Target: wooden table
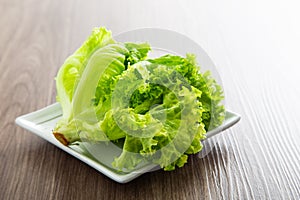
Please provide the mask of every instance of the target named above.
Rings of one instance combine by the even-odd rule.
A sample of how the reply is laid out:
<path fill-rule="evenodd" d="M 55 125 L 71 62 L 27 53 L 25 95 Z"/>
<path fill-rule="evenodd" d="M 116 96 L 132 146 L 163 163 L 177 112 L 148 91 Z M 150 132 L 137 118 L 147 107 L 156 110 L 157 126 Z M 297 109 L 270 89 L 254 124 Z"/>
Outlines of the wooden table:
<path fill-rule="evenodd" d="M 0 199 L 229 199 L 300 199 L 300 69 L 299 49 L 300 43 L 299 13 L 296 2 L 252 1 L 247 3 L 239 0 L 221 1 L 121 1 L 117 2 L 93 0 L 89 1 L 27 0 L 0 0 L 0 7 L 0 145 Z M 239 124 L 215 138 L 216 146 L 205 158 L 200 159 L 193 155 L 186 166 L 171 172 L 157 171 L 146 174 L 127 184 L 118 184 L 83 163 L 40 138 L 15 125 L 14 121 L 17 116 L 42 108 L 55 102 L 56 91 L 54 78 L 63 61 L 85 40 L 94 26 L 104 26 L 116 33 L 141 27 L 153 27 L 170 29 L 186 35 L 201 45 L 215 62 L 222 80 L 226 96 L 226 107 L 242 115 L 242 119 Z"/>

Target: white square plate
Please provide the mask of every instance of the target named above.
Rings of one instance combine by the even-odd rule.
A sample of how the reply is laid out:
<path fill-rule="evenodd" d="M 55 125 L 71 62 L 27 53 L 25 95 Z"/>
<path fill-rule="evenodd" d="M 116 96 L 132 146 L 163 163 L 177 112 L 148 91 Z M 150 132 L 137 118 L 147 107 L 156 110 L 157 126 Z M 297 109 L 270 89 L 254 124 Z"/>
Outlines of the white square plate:
<path fill-rule="evenodd" d="M 56 122 L 60 119 L 62 115 L 62 111 L 59 103 L 56 103 L 37 111 L 21 116 L 16 119 L 16 124 L 30 131 L 39 136 L 63 150 L 67 152 L 92 167 L 103 174 L 119 183 L 125 183 L 130 181 L 144 173 L 145 173 L 158 166 L 150 163 L 142 166 L 137 170 L 132 171 L 127 173 L 117 171 L 109 167 L 115 156 L 118 156 L 118 152 L 110 148 L 110 146 L 105 144 L 97 146 L 98 152 L 105 152 L 105 154 L 99 153 L 99 157 L 96 159 L 88 153 L 85 149 L 83 145 L 73 145 L 65 146 L 56 139 L 52 133 L 52 131 L 55 126 Z M 232 126 L 240 120 L 240 116 L 232 112 L 227 111 L 225 120 L 222 125 L 217 128 L 212 130 L 207 133 L 207 139 L 215 135 Z"/>

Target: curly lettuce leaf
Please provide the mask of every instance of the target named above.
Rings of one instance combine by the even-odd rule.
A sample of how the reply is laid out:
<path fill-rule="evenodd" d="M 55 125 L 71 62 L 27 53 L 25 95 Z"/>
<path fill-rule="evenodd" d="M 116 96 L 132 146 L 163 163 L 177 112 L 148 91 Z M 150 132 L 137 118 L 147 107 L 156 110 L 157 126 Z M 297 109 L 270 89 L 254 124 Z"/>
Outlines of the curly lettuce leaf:
<path fill-rule="evenodd" d="M 201 91 L 189 85 L 182 76 L 172 69 L 163 65 L 152 64 L 148 62 L 140 62 L 131 66 L 125 71 L 121 75 L 113 93 L 113 108 L 120 108 L 115 111 L 109 111 L 105 117 L 104 124 L 110 122 L 113 126 L 103 126 L 102 129 L 110 139 L 118 139 L 125 136 L 125 141 L 122 154 L 112 163 L 114 167 L 121 170 L 128 169 L 132 169 L 138 165 L 143 159 L 158 164 L 166 170 L 174 169 L 176 165 L 180 167 L 186 162 L 188 156 L 184 156 L 185 153 L 195 153 L 201 150 L 202 146 L 200 140 L 204 138 L 205 130 L 201 122 L 202 109 L 201 104 L 197 99 L 201 96 Z"/>
<path fill-rule="evenodd" d="M 208 71 L 202 74 L 200 71 L 200 66 L 197 64 L 195 56 L 192 54 L 187 54 L 186 59 L 180 56 L 170 55 L 166 55 L 159 58 L 153 59 L 148 60 L 149 62 L 158 64 L 162 64 L 170 67 L 174 69 L 183 76 L 185 77 L 189 84 L 203 92 L 199 100 L 201 102 L 204 109 L 203 113 L 202 120 L 205 125 L 205 129 L 208 131 L 220 125 L 223 121 L 225 117 L 225 109 L 222 104 L 222 100 L 224 99 L 223 91 L 220 85 L 218 85 L 216 81 L 211 76 L 210 72 Z"/>
<path fill-rule="evenodd" d="M 68 120 L 72 117 L 71 112 L 72 114 L 72 106 L 71 104 L 78 80 L 80 80 L 81 76 L 88 61 L 93 52 L 102 47 L 108 44 L 112 44 L 116 42 L 112 38 L 111 32 L 102 27 L 103 28 L 94 28 L 91 34 L 88 38 L 79 49 L 75 51 L 75 53 L 68 57 L 58 72 L 56 79 L 57 97 L 57 101 L 61 104 L 63 112 L 63 118 Z"/>
<path fill-rule="evenodd" d="M 53 133 L 59 140 L 63 137 L 64 143 L 68 144 L 85 138 L 92 141 L 102 141 L 107 139 L 101 130 L 99 119 L 103 119 L 104 115 L 110 108 L 110 94 L 115 83 L 117 77 L 126 69 L 128 64 L 133 63 L 145 58 L 147 53 L 151 47 L 146 43 L 137 44 L 131 43 L 121 44 L 114 41 L 111 36 L 111 33 L 104 28 L 96 28 L 84 44 L 72 55 L 67 59 L 59 71 L 56 79 L 57 89 L 57 99 L 60 103 L 63 111 L 62 119 L 57 123 Z"/>

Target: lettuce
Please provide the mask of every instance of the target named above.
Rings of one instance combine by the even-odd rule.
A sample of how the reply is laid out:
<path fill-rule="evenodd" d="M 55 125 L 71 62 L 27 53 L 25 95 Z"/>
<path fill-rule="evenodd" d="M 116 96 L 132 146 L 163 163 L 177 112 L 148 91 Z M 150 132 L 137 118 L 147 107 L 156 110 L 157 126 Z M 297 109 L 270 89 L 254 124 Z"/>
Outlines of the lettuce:
<path fill-rule="evenodd" d="M 113 160 L 112 166 L 116 169 L 123 171 L 134 169 L 144 162 L 151 162 L 159 165 L 166 170 L 174 170 L 176 166 L 181 167 L 187 162 L 188 155 L 198 153 L 202 148 L 201 140 L 203 140 L 207 131 L 221 124 L 224 118 L 224 108 L 222 104 L 223 94 L 222 89 L 211 76 L 208 72 L 202 74 L 195 60 L 195 56 L 189 53 L 185 58 L 180 56 L 168 55 L 153 59 L 148 59 L 147 55 L 150 50 L 149 43 L 120 43 L 113 40 L 110 32 L 103 28 L 96 28 L 87 40 L 73 55 L 68 58 L 60 69 L 56 78 L 57 98 L 62 107 L 63 115 L 53 131 L 55 137 L 66 145 L 75 142 L 85 141 L 92 142 L 105 142 L 109 141 L 119 145 L 123 152 Z"/>
<path fill-rule="evenodd" d="M 88 123 L 87 119 L 92 117 L 87 114 L 93 115 L 95 111 L 101 116 L 110 108 L 110 97 L 109 93 L 115 81 L 114 77 L 120 74 L 126 69 L 128 64 L 136 62 L 145 58 L 147 53 L 151 49 L 147 43 L 136 44 L 128 43 L 124 44 L 116 43 L 112 38 L 111 33 L 104 28 L 95 28 L 90 36 L 78 50 L 66 60 L 58 72 L 56 79 L 57 96 L 57 100 L 61 105 L 63 113 L 62 119 L 57 123 L 53 132 L 56 138 L 65 144 L 67 144 L 78 141 L 82 138 L 92 139 L 102 141 L 106 140 L 98 130 L 99 128 L 97 123 Z M 90 87 L 86 87 L 85 80 L 95 78 L 88 81 L 94 81 L 95 85 L 88 83 Z M 78 135 L 83 131 L 87 131 L 91 134 L 85 134 Z M 85 120 L 80 120 L 85 112 Z M 91 97 L 86 96 L 88 91 L 91 96 Z M 80 82 L 84 84 L 78 87 Z M 91 106 L 91 101 L 95 107 Z M 95 88 L 91 87 L 98 86 Z"/>

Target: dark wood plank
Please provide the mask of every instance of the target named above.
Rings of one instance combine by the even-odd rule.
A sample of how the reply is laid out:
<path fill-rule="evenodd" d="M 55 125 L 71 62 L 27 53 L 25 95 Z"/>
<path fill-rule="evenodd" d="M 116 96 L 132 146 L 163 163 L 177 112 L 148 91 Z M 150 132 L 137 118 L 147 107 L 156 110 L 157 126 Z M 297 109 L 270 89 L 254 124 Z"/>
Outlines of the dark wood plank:
<path fill-rule="evenodd" d="M 0 199 L 224 199 L 300 199 L 300 127 L 299 123 L 300 115 L 299 62 L 295 50 L 300 41 L 292 19 L 296 16 L 292 8 L 290 16 L 286 15 L 286 21 L 272 20 L 281 5 L 274 4 L 274 8 L 269 8 L 265 2 L 262 6 L 269 9 L 270 17 L 253 5 L 242 4 L 235 0 L 232 4 L 222 3 L 206 3 L 170 1 L 121 1 L 117 2 L 103 1 L 72 1 L 0 0 L 0 103 Z M 187 165 L 183 168 L 171 172 L 157 171 L 146 174 L 127 184 L 118 184 L 88 166 L 34 135 L 16 126 L 13 122 L 17 116 L 34 111 L 55 102 L 55 85 L 54 78 L 58 69 L 67 57 L 81 44 L 91 31 L 92 27 L 104 25 L 116 33 L 139 27 L 161 27 L 178 31 L 191 37 L 205 48 L 218 66 L 226 94 L 226 106 L 242 115 L 242 121 L 235 127 L 214 138 L 216 145 L 206 157 L 191 156 Z M 293 38 L 290 42 L 281 42 L 289 35 Z M 247 25 L 239 24 L 241 20 L 248 21 Z M 258 28 L 263 31 L 261 35 L 256 32 Z M 278 27 L 264 24 L 275 23 Z"/>

